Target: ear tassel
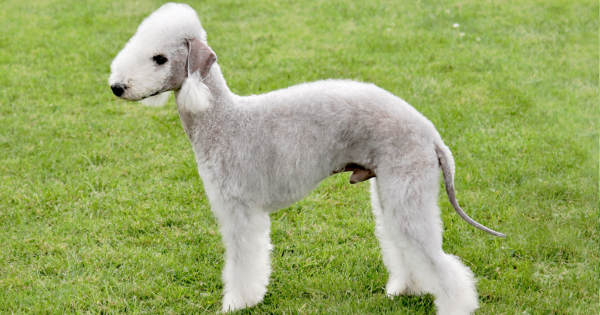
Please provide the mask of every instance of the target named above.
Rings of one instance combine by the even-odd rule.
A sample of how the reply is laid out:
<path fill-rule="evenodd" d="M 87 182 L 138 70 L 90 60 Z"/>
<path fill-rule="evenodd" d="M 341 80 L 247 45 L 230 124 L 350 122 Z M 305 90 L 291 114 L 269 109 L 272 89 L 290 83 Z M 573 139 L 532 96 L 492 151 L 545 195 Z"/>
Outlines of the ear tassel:
<path fill-rule="evenodd" d="M 142 103 L 147 106 L 163 106 L 168 100 L 170 95 L 170 91 L 168 91 L 156 95 L 151 97 L 146 98 L 140 101 Z"/>
<path fill-rule="evenodd" d="M 194 112 L 199 112 L 207 109 L 211 106 L 210 102 L 211 96 L 210 91 L 200 78 L 199 70 L 189 75 L 183 84 L 176 96 L 176 101 L 179 108 Z"/>

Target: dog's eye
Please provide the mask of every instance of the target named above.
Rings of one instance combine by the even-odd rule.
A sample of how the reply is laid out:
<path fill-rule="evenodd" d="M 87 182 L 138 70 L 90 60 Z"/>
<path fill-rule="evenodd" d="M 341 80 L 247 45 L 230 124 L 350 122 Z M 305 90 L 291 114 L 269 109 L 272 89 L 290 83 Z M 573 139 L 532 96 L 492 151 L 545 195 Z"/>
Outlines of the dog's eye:
<path fill-rule="evenodd" d="M 162 55 L 157 55 L 152 58 L 158 65 L 161 65 L 167 62 L 168 60 L 167 58 Z"/>

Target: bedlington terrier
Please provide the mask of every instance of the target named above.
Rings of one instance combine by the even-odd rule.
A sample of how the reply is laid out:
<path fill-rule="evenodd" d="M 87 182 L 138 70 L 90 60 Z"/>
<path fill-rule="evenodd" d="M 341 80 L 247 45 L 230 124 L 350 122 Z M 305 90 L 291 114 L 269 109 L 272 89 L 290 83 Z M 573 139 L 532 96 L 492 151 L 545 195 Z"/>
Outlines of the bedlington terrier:
<path fill-rule="evenodd" d="M 112 62 L 109 83 L 115 96 L 132 101 L 143 100 L 150 104 L 165 103 L 169 91 L 175 91 L 177 108 L 184 129 L 193 147 L 200 176 L 213 212 L 220 224 L 222 239 L 226 248 L 226 261 L 223 273 L 224 291 L 222 310 L 226 312 L 253 306 L 262 301 L 267 289 L 270 273 L 270 213 L 290 205 L 304 197 L 324 179 L 338 172 L 351 172 L 350 183 L 370 180 L 372 207 L 376 221 L 376 233 L 381 243 L 384 263 L 390 273 L 385 292 L 390 295 L 430 293 L 434 295 L 438 314 L 469 314 L 479 306 L 473 273 L 454 256 L 442 251 L 442 224 L 437 203 L 441 168 L 448 197 L 456 212 L 471 225 L 497 236 L 504 236 L 477 223 L 467 216 L 458 205 L 453 188 L 454 162 L 451 153 L 430 121 L 401 99 L 374 85 L 344 80 L 328 80 L 302 84 L 261 95 L 239 96 L 231 92 L 216 61 L 216 55 L 207 44 L 206 34 L 194 10 L 187 5 L 168 3 L 142 21 L 136 33 Z"/>

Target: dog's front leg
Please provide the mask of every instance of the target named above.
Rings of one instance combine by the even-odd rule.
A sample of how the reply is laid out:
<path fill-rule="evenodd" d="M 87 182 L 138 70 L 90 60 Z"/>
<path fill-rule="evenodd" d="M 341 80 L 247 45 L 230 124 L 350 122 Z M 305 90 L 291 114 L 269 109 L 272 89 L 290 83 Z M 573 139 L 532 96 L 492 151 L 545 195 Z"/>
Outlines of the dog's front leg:
<path fill-rule="evenodd" d="M 225 284 L 222 311 L 226 312 L 251 307 L 262 301 L 266 292 L 271 270 L 269 255 L 272 247 L 270 243 L 270 220 L 268 214 L 260 210 L 252 210 L 239 206 L 226 209 L 218 214 L 220 220 L 222 237 L 226 248 L 226 261 L 222 277 Z"/>

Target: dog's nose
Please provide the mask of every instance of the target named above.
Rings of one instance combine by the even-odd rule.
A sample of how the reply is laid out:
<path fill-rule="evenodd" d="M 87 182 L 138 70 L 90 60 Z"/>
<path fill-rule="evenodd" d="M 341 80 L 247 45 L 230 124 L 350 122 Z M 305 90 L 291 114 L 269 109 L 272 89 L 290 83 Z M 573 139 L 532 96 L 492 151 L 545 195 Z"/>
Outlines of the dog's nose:
<path fill-rule="evenodd" d="M 122 84 L 118 83 L 111 85 L 111 89 L 116 96 L 119 97 L 123 94 L 126 88 L 126 86 Z"/>

